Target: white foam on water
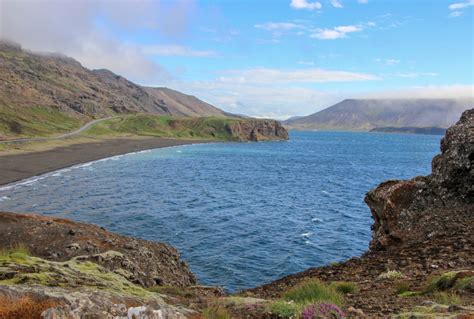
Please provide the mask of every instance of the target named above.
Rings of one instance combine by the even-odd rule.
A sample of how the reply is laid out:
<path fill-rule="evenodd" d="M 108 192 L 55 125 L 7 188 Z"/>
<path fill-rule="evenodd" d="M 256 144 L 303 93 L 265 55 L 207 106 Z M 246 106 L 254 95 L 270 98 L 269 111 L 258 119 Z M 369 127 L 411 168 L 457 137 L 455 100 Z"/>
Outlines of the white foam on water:
<path fill-rule="evenodd" d="M 8 200 L 12 199 L 11 198 L 7 196 L 3 196 L 1 197 L 0 198 L 0 202 Z"/>
<path fill-rule="evenodd" d="M 302 233 L 301 236 L 304 237 L 308 238 L 309 237 L 314 234 L 312 233 L 314 232 L 305 232 L 307 233 Z"/>
<path fill-rule="evenodd" d="M 324 221 L 322 219 L 316 218 L 312 218 L 311 221 L 317 223 L 321 223 Z"/>

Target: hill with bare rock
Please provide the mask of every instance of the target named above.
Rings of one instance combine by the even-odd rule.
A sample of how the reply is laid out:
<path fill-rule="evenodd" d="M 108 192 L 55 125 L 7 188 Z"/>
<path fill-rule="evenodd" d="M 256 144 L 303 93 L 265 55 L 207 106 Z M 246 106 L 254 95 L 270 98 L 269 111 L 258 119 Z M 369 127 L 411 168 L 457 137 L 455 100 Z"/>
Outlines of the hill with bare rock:
<path fill-rule="evenodd" d="M 153 88 L 140 86 L 108 70 L 89 70 L 73 59 L 59 54 L 41 54 L 23 50 L 18 44 L 0 41 L 0 111 L 0 136 L 43 136 L 72 130 L 93 119 L 123 114 L 138 113 L 149 113 L 163 115 L 201 117 L 231 115 L 194 97 L 166 88 Z"/>
<path fill-rule="evenodd" d="M 310 115 L 284 121 L 285 126 L 293 129 L 308 130 L 338 130 L 361 131 L 369 131 L 375 129 L 378 131 L 392 131 L 396 128 L 401 128 L 412 127 L 412 132 L 417 133 L 413 128 L 446 128 L 454 124 L 464 110 L 472 108 L 474 104 L 472 99 L 464 99 L 347 99 L 328 108 Z"/>

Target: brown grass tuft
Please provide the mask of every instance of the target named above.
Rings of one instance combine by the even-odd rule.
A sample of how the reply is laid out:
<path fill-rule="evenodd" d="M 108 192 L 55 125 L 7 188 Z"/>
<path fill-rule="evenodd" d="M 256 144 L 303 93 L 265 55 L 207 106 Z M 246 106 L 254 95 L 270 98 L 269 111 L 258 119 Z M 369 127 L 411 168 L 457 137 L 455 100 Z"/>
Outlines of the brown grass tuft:
<path fill-rule="evenodd" d="M 47 309 L 59 306 L 60 302 L 56 300 L 52 299 L 45 299 L 41 300 L 35 299 L 29 296 L 25 295 L 20 297 L 15 298 L 3 296 L 0 296 L 0 319 L 9 319 L 13 318 L 18 319 L 37 319 L 41 318 L 41 313 Z"/>

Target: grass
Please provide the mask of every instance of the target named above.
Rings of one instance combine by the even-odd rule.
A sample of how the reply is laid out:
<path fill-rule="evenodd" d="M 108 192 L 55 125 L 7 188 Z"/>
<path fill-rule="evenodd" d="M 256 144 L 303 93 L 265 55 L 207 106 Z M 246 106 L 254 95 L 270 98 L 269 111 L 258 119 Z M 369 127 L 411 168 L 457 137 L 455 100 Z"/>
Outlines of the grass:
<path fill-rule="evenodd" d="M 424 291 L 427 293 L 439 291 L 446 290 L 453 287 L 456 283 L 457 276 L 458 272 L 454 271 L 451 271 L 432 278 L 426 286 Z"/>
<path fill-rule="evenodd" d="M 26 295 L 19 297 L 14 297 L 0 296 L 0 318 L 30 319 L 41 318 L 41 313 L 47 309 L 59 306 L 60 302 L 56 300 L 52 299 L 46 299 L 38 300 Z"/>
<path fill-rule="evenodd" d="M 14 254 L 25 255 L 29 255 L 29 253 L 30 253 L 28 248 L 22 244 L 17 244 L 9 248 L 4 248 L 0 249 L 0 259 L 2 258 L 6 258 L 11 255 Z"/>
<path fill-rule="evenodd" d="M 283 298 L 288 301 L 292 301 L 298 304 L 320 303 L 322 302 L 327 303 L 331 303 L 339 306 L 343 306 L 344 300 L 342 294 L 334 288 L 330 286 L 326 285 L 318 280 L 313 279 L 305 282 L 300 283 L 291 289 L 284 293 Z"/>
<path fill-rule="evenodd" d="M 410 287 L 408 283 L 403 281 L 400 281 L 395 283 L 395 291 L 397 295 L 400 295 L 405 294 L 410 291 Z"/>
<path fill-rule="evenodd" d="M 358 288 L 357 284 L 352 282 L 338 281 L 339 282 L 334 282 L 330 284 L 330 288 L 331 287 L 336 291 L 342 294 L 347 294 L 356 292 L 358 289 Z"/>
<path fill-rule="evenodd" d="M 472 276 L 467 276 L 465 277 L 460 279 L 456 282 L 455 287 L 456 289 L 463 290 L 467 290 L 469 286 L 473 286 L 474 284 L 474 277 Z"/>
<path fill-rule="evenodd" d="M 62 133 L 66 133 L 77 129 L 83 125 L 84 121 L 80 119 L 51 107 L 44 106 L 26 107 L 12 107 L 5 105 L 0 105 L 0 136 L 13 138 L 24 137 L 42 137 L 58 135 Z"/>
<path fill-rule="evenodd" d="M 392 270 L 389 270 L 385 272 L 380 274 L 378 277 L 379 280 L 395 280 L 404 278 L 404 276 L 401 272 Z"/>
<path fill-rule="evenodd" d="M 444 292 L 438 292 L 432 295 L 435 302 L 440 304 L 447 305 L 462 305 L 462 303 L 461 299 L 457 293 L 453 292 L 448 292 L 450 293 Z"/>
<path fill-rule="evenodd" d="M 269 305 L 269 311 L 280 318 L 293 318 L 297 316 L 301 310 L 301 306 L 298 305 L 294 303 L 291 303 L 283 301 L 277 301 Z"/>
<path fill-rule="evenodd" d="M 148 291 L 156 293 L 163 294 L 176 297 L 189 298 L 196 297 L 194 293 L 183 288 L 171 286 L 154 286 L 146 289 L 148 290 Z"/>
<path fill-rule="evenodd" d="M 229 131 L 229 125 L 240 120 L 221 117 L 193 118 L 176 118 L 168 116 L 164 116 L 145 114 L 136 114 L 110 119 L 96 124 L 85 132 L 86 135 L 98 137 L 135 136 L 146 136 L 175 138 L 198 139 L 232 140 L 234 138 Z"/>
<path fill-rule="evenodd" d="M 232 317 L 228 311 L 224 308 L 219 306 L 213 306 L 215 307 L 210 307 L 204 310 L 202 314 L 205 319 L 231 319 Z"/>

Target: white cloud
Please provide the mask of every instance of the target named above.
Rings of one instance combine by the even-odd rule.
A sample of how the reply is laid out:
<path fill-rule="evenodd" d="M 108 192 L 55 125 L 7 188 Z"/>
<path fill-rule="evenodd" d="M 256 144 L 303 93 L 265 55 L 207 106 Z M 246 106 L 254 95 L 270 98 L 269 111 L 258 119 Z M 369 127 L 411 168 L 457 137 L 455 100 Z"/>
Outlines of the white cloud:
<path fill-rule="evenodd" d="M 303 9 L 310 10 L 321 9 L 322 6 L 320 2 L 314 1 L 316 2 L 310 2 L 306 0 L 291 0 L 290 6 L 295 9 Z"/>
<path fill-rule="evenodd" d="M 463 12 L 461 11 L 454 11 L 450 13 L 449 16 L 450 17 L 459 17 L 463 15 Z"/>
<path fill-rule="evenodd" d="M 343 6 L 339 0 L 331 0 L 331 5 L 336 8 L 343 8 Z"/>
<path fill-rule="evenodd" d="M 125 43 L 113 33 L 97 24 L 97 17 L 101 16 L 122 33 L 145 29 L 151 32 L 158 32 L 166 36 L 177 38 L 185 36 L 189 26 L 189 21 L 194 13 L 194 4 L 192 0 L 184 0 L 177 3 L 168 3 L 149 0 L 135 1 L 128 0 L 122 1 L 93 0 L 75 1 L 49 0 L 45 1 L 20 1 L 0 0 L 0 38 L 5 38 L 19 43 L 26 48 L 34 51 L 51 52 L 59 52 L 75 58 L 88 68 L 107 68 L 132 80 L 140 83 L 167 79 L 171 76 L 165 69 L 144 53 L 141 47 L 132 43 Z"/>
<path fill-rule="evenodd" d="M 368 2 L 368 0 L 358 0 L 356 1 L 360 4 L 367 4 Z"/>
<path fill-rule="evenodd" d="M 357 98 L 425 98 L 429 99 L 442 98 L 450 98 L 463 99 L 467 98 L 474 99 L 474 85 L 452 84 L 454 85 L 425 86 L 412 87 L 399 89 L 396 90 L 384 91 L 369 92 L 357 94 Z"/>
<path fill-rule="evenodd" d="M 455 3 L 449 5 L 448 9 L 452 11 L 448 16 L 452 18 L 459 17 L 463 15 L 463 10 L 464 10 L 469 7 L 474 6 L 474 0 L 466 0 L 468 1 Z"/>
<path fill-rule="evenodd" d="M 380 78 L 374 75 L 369 74 L 340 71 L 326 70 L 314 68 L 291 70 L 284 70 L 264 68 L 254 68 L 256 69 L 240 70 L 230 70 L 223 72 L 219 79 L 220 82 L 229 83 L 252 83 L 256 84 L 309 83 L 345 82 L 360 81 L 379 80 Z"/>
<path fill-rule="evenodd" d="M 316 64 L 312 61 L 298 61 L 297 63 L 301 65 L 312 66 L 313 66 Z"/>
<path fill-rule="evenodd" d="M 175 45 L 150 45 L 148 46 L 143 46 L 141 47 L 144 54 L 150 55 L 167 56 L 195 57 L 213 57 L 217 55 L 214 51 L 205 51 L 193 50 L 189 48 L 183 46 Z"/>
<path fill-rule="evenodd" d="M 341 26 L 335 27 L 332 29 L 317 29 L 312 33 L 310 37 L 315 38 L 322 40 L 331 40 L 335 39 L 346 38 L 348 33 L 350 33 L 359 32 L 363 30 L 363 27 L 359 25 L 349 25 L 345 26 Z"/>
<path fill-rule="evenodd" d="M 400 63 L 400 60 L 396 59 L 382 59 L 378 58 L 374 60 L 376 61 L 376 62 L 384 64 L 388 66 L 392 66 L 396 65 Z"/>
<path fill-rule="evenodd" d="M 410 78 L 427 77 L 433 77 L 438 76 L 438 74 L 433 72 L 407 72 L 405 73 L 401 73 L 389 74 L 392 76 L 404 78 Z"/>
<path fill-rule="evenodd" d="M 278 23 L 272 22 L 267 22 L 269 23 L 257 24 L 253 26 L 256 28 L 261 29 L 269 31 L 276 31 L 280 30 L 283 31 L 287 31 L 297 29 L 301 29 L 305 27 L 303 25 L 287 22 L 276 22 Z"/>
<path fill-rule="evenodd" d="M 461 10 L 471 6 L 474 6 L 474 0 L 468 0 L 468 1 L 451 4 L 448 8 L 451 10 Z"/>
<path fill-rule="evenodd" d="M 269 85 L 260 85 L 241 83 L 229 83 L 217 81 L 211 81 L 207 82 L 195 81 L 196 82 L 178 83 L 174 83 L 173 87 L 178 89 L 188 94 L 197 95 L 205 101 L 230 112 L 257 117 L 281 119 L 285 119 L 297 114 L 301 115 L 310 114 L 324 107 L 329 106 L 341 100 L 341 96 L 336 93 L 322 91 L 317 89 L 294 86 L 294 85 L 284 87 Z"/>

